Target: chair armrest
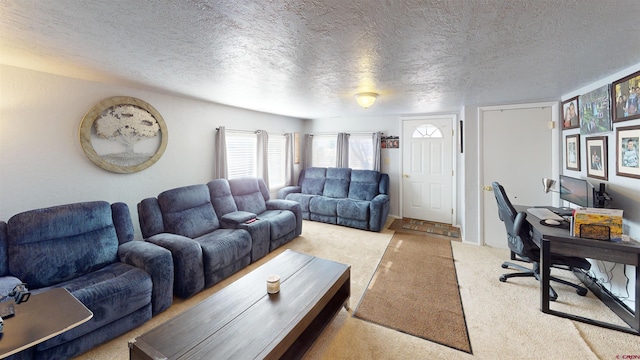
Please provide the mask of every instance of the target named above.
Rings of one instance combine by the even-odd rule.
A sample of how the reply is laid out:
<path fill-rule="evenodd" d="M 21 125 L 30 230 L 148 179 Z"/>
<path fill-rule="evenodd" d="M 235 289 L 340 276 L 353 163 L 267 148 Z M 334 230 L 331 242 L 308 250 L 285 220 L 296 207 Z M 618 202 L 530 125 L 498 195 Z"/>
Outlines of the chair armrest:
<path fill-rule="evenodd" d="M 389 211 L 389 195 L 383 194 L 379 194 L 372 199 L 370 203 L 370 219 L 369 226 L 370 230 L 375 231 L 381 231 L 385 224 Z"/>
<path fill-rule="evenodd" d="M 302 231 L 302 208 L 299 202 L 290 200 L 276 199 L 266 200 L 266 206 L 268 210 L 288 210 L 294 213 L 296 220 L 296 235 L 300 235 Z"/>
<path fill-rule="evenodd" d="M 288 194 L 293 193 L 300 193 L 301 191 L 301 186 L 288 186 L 279 190 L 277 194 L 277 198 L 280 199 L 285 199 Z"/>
<path fill-rule="evenodd" d="M 118 256 L 121 262 L 127 264 L 137 267 L 147 272 L 151 277 L 153 285 L 152 294 L 152 314 L 155 315 L 165 310 L 171 306 L 173 298 L 174 272 L 174 267 L 171 252 L 168 250 L 154 244 L 142 241 L 130 241 L 122 244 L 118 248 Z"/>
<path fill-rule="evenodd" d="M 257 215 L 253 213 L 244 211 L 234 211 L 223 215 L 220 219 L 220 223 L 223 228 L 234 229 L 238 229 L 240 224 L 244 224 L 248 221 L 252 219 L 256 219 Z"/>
<path fill-rule="evenodd" d="M 146 241 L 160 246 L 170 251 L 173 258 L 174 272 L 174 285 L 173 290 L 176 295 L 183 298 L 187 298 L 201 291 L 204 287 L 204 273 L 202 249 L 198 242 L 190 238 L 179 235 L 167 233 L 160 233 L 146 239 Z"/>

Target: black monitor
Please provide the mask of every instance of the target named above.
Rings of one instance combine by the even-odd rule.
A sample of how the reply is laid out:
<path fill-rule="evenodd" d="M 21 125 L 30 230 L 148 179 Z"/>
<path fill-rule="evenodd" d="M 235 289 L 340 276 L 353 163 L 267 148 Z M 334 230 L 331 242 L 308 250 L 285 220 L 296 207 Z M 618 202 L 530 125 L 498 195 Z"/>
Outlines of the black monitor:
<path fill-rule="evenodd" d="M 593 193 L 594 187 L 587 181 L 583 179 L 579 179 L 563 175 L 560 175 L 559 179 L 560 195 L 561 199 L 569 202 L 581 207 L 593 207 Z"/>

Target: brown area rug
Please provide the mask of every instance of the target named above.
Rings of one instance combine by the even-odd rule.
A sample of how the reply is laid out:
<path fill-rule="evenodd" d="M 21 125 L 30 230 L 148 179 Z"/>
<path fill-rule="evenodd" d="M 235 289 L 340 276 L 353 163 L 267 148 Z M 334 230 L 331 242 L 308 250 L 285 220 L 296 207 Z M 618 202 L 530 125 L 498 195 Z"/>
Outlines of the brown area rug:
<path fill-rule="evenodd" d="M 448 224 L 408 218 L 395 219 L 388 228 L 393 230 L 416 234 L 429 235 L 440 235 L 449 237 L 452 240 L 456 240 L 460 241 L 460 232 L 458 228 Z"/>
<path fill-rule="evenodd" d="M 354 311 L 355 317 L 438 343 L 471 354 L 471 346 L 461 301 L 451 247 L 451 242 L 447 239 L 407 233 L 396 232 L 390 242 L 362 298 Z"/>

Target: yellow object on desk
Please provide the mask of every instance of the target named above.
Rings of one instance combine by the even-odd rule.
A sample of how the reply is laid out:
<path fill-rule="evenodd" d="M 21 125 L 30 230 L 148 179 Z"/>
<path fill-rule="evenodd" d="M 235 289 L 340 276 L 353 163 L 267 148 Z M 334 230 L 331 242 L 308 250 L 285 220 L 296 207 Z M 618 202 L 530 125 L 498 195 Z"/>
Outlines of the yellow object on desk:
<path fill-rule="evenodd" d="M 573 235 L 576 237 L 591 238 L 603 240 L 622 241 L 622 235 L 623 210 L 598 208 L 578 208 L 574 210 L 573 229 Z M 608 237 L 603 236 L 603 231 L 608 231 Z"/>

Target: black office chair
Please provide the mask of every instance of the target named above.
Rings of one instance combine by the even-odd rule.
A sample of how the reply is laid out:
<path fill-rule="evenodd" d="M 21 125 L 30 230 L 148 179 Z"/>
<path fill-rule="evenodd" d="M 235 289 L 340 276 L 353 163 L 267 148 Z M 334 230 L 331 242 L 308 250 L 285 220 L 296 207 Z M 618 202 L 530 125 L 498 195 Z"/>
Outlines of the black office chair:
<path fill-rule="evenodd" d="M 533 264 L 532 269 L 510 262 L 503 262 L 502 268 L 507 268 L 511 267 L 523 271 L 521 272 L 509 273 L 501 275 L 499 280 L 504 283 L 508 278 L 519 277 L 535 277 L 539 282 L 540 278 L 540 249 L 533 241 L 530 234 L 530 225 L 526 220 L 527 212 L 517 212 L 512 205 L 505 192 L 503 187 L 497 182 L 492 183 L 493 190 L 498 206 L 498 213 L 500 220 L 504 222 L 507 233 L 509 248 L 512 254 L 511 259 L 528 262 Z M 551 254 L 551 266 L 566 270 L 572 270 L 575 268 L 586 270 L 590 269 L 591 265 L 586 259 L 577 257 L 555 255 Z M 551 276 L 550 280 L 574 287 L 578 295 L 585 296 L 588 290 L 582 286 Z M 550 286 L 550 300 L 554 302 L 557 298 L 557 293 Z"/>

